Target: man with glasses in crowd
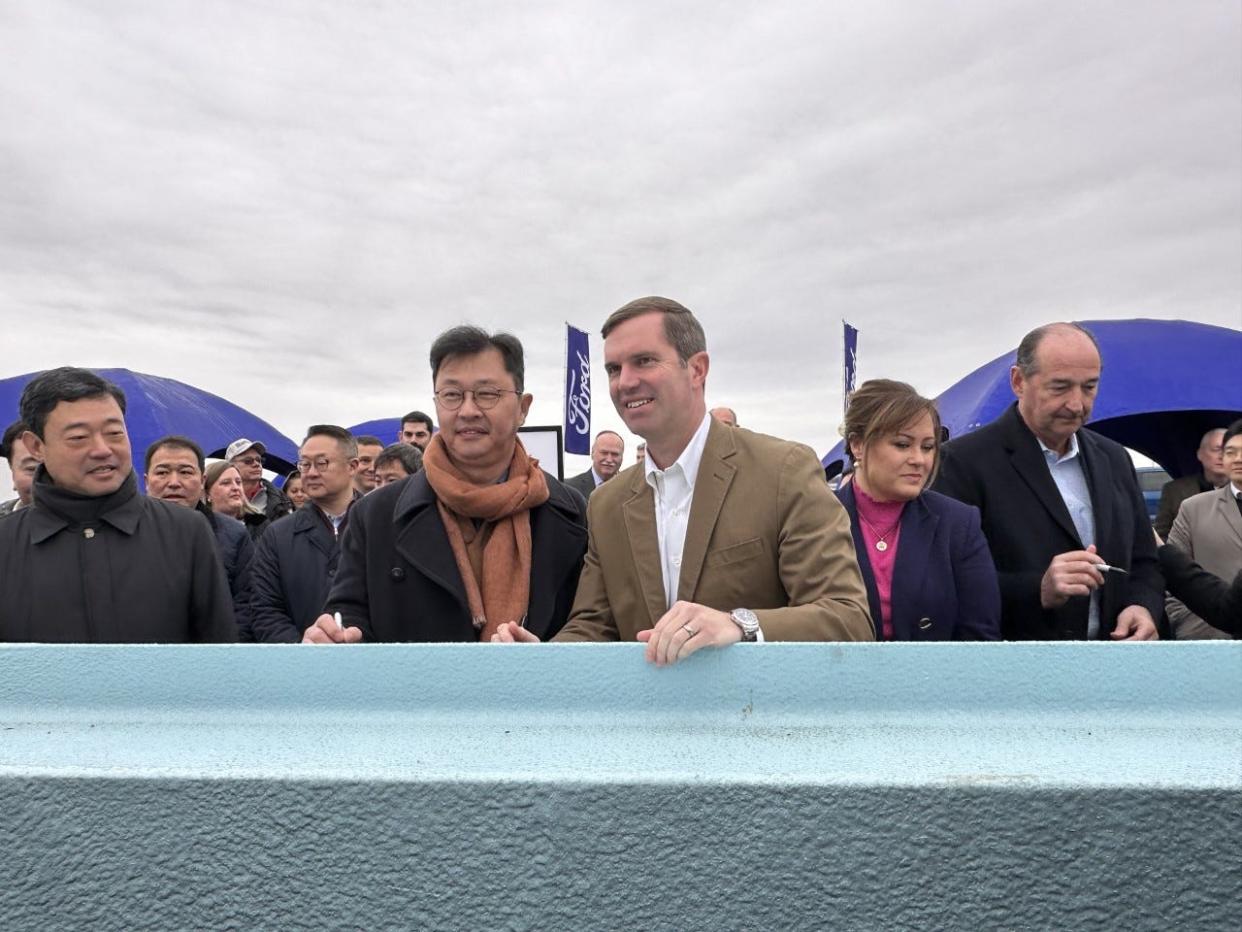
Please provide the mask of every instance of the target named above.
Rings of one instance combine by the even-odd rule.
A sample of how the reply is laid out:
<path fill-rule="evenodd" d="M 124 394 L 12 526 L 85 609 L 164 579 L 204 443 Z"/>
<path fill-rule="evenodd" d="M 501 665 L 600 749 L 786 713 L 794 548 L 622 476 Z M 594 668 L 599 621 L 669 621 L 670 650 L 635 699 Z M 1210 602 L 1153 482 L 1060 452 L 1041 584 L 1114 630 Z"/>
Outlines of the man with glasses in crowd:
<path fill-rule="evenodd" d="M 243 490 L 249 503 L 264 513 L 268 520 L 273 522 L 295 510 L 293 504 L 283 492 L 263 476 L 263 456 L 266 452 L 265 446 L 260 442 L 242 438 L 235 441 L 227 446 L 225 459 L 237 468 L 243 483 Z"/>
<path fill-rule="evenodd" d="M 432 344 L 430 361 L 440 431 L 427 443 L 422 470 L 405 480 L 378 488 L 355 506 L 343 547 L 339 572 L 323 613 L 303 637 L 306 643 L 346 643 L 360 641 L 488 641 L 501 624 L 514 623 L 546 638 L 556 633 L 567 620 L 587 544 L 581 498 L 539 467 L 517 437 L 533 399 L 524 389 L 524 352 L 514 336 L 463 326 L 446 331 Z"/>
<path fill-rule="evenodd" d="M 342 540 L 351 519 L 351 507 L 361 497 L 354 487 L 354 477 L 359 468 L 357 445 L 353 436 L 345 429 L 332 425 L 312 425 L 300 448 L 298 466 L 308 501 L 288 519 L 273 523 L 258 541 L 251 569 L 251 621 L 257 641 L 297 643 L 322 610 L 328 592 L 336 575 Z"/>

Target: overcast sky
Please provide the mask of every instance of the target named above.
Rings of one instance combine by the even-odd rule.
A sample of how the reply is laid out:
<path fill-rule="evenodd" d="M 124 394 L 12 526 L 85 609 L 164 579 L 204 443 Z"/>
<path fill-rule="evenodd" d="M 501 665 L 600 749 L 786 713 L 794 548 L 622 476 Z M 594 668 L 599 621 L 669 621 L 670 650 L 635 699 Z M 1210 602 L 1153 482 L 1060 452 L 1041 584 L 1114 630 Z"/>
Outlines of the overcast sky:
<path fill-rule="evenodd" d="M 935 395 L 1048 319 L 1178 317 L 1242 328 L 1242 4 L 1236 0 L 1088 2 L 611 2 L 204 2 L 0 0 L 0 377 L 65 364 L 123 368 L 178 378 L 245 406 L 297 440 L 309 422 L 350 423 L 431 407 L 428 348 L 436 333 L 460 321 L 513 330 L 525 343 L 533 423 L 560 423 L 564 321 L 594 332 L 597 428 L 622 426 L 607 400 L 598 327 L 612 309 L 641 294 L 663 294 L 685 302 L 705 324 L 711 356 L 708 402 L 734 406 L 744 426 L 830 448 L 841 416 L 841 318 L 861 329 L 860 377 L 900 377 Z"/>

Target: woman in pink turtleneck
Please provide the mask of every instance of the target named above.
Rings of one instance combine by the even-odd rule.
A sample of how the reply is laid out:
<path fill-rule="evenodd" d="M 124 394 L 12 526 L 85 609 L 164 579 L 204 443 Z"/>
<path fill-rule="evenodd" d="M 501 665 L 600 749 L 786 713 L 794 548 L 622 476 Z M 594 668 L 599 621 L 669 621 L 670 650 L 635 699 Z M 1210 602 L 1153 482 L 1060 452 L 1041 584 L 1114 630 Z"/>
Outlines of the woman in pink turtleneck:
<path fill-rule="evenodd" d="M 844 432 L 855 468 L 852 482 L 836 493 L 851 516 L 855 546 L 868 594 L 877 640 L 999 640 L 1000 594 L 993 563 L 981 530 L 978 509 L 926 489 L 936 470 L 942 429 L 934 401 L 922 397 L 908 384 L 889 380 L 869 380 L 851 396 Z"/>

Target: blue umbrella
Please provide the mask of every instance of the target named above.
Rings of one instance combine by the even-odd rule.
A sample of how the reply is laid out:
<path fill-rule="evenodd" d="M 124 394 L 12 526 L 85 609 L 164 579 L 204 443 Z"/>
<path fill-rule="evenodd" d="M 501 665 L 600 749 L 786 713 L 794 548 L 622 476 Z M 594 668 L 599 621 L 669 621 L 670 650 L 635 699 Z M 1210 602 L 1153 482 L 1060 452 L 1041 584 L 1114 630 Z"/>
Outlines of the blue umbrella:
<path fill-rule="evenodd" d="M 360 423 L 347 428 L 354 437 L 368 435 L 377 437 L 386 446 L 397 441 L 401 425 L 399 417 L 381 418 Z"/>
<path fill-rule="evenodd" d="M 1131 319 L 1080 322 L 1097 338 L 1103 361 L 1101 388 L 1093 410 L 1090 428 L 1151 458 L 1174 476 L 1187 475 L 1200 469 L 1195 454 L 1203 433 L 1242 417 L 1242 331 L 1188 321 Z M 942 393 L 937 400 L 941 419 L 954 438 L 995 420 L 1014 400 L 1008 376 L 1017 348 L 978 368 Z M 846 446 L 840 441 L 822 460 L 830 476 L 841 472 Z"/>
<path fill-rule="evenodd" d="M 266 448 L 264 467 L 281 474 L 292 469 L 297 458 L 297 445 L 268 423 L 229 401 L 176 380 L 122 369 L 92 369 L 96 374 L 120 387 L 127 399 L 126 423 L 140 483 L 144 453 L 150 443 L 168 434 L 183 434 L 198 443 L 209 457 L 222 457 L 228 444 L 239 438 L 262 442 Z M 30 373 L 0 381 L 0 411 L 6 425 L 17 419 L 21 391 L 38 373 Z"/>

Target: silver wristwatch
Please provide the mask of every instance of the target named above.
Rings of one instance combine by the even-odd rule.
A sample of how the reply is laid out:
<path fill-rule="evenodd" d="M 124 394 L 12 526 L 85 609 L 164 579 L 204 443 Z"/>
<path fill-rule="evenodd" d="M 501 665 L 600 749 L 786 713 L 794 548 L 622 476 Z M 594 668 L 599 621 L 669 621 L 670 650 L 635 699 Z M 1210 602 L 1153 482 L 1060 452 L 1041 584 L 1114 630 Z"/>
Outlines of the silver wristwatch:
<path fill-rule="evenodd" d="M 754 612 L 745 608 L 736 608 L 730 614 L 731 619 L 742 631 L 742 641 L 756 642 L 759 627 L 759 620 Z"/>

